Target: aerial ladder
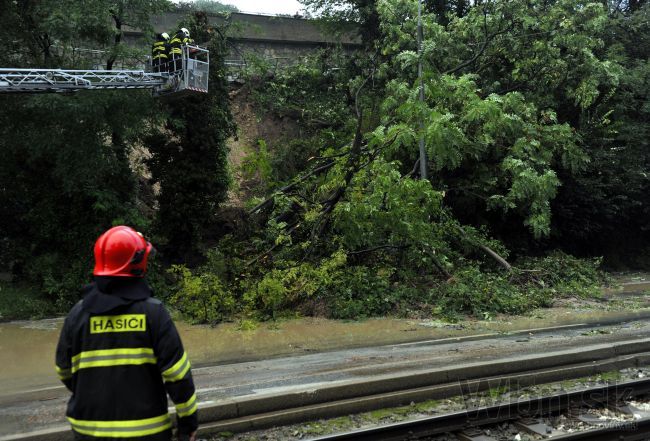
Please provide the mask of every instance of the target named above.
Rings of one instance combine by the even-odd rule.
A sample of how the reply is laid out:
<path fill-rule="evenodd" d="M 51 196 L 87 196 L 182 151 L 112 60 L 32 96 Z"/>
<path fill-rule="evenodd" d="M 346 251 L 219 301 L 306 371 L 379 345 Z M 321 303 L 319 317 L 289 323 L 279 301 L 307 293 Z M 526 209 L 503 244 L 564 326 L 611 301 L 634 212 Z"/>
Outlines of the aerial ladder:
<path fill-rule="evenodd" d="M 187 44 L 181 47 L 182 53 L 180 58 L 158 67 L 159 71 L 131 70 L 91 70 L 41 69 L 9 68 L 0 68 L 0 93 L 33 93 L 50 92 L 67 93 L 85 90 L 128 89 L 151 89 L 154 96 L 162 96 L 178 97 L 190 94 L 208 92 L 209 62 L 209 51 L 198 46 Z"/>

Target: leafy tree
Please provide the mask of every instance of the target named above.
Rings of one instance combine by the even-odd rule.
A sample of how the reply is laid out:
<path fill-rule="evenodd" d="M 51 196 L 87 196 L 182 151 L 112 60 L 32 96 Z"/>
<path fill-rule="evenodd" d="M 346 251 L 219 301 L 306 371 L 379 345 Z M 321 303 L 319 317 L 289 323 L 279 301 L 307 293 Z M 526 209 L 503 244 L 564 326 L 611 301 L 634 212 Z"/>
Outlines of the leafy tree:
<path fill-rule="evenodd" d="M 4 109 L 11 108 L 11 112 L 0 112 L 1 130 L 0 204 L 4 214 L 0 223 L 4 238 L 2 254 L 4 265 L 11 264 L 18 275 L 37 283 L 53 296 L 68 300 L 76 296 L 76 289 L 91 269 L 92 244 L 101 231 L 113 224 L 127 223 L 142 227 L 147 225 L 136 209 L 136 181 L 130 170 L 122 147 L 110 143 L 112 133 L 118 133 L 128 146 L 137 139 L 139 126 L 152 111 L 152 99 L 146 94 L 136 92 L 139 97 L 125 110 L 123 93 L 90 92 L 73 96 L 1 97 Z"/>
<path fill-rule="evenodd" d="M 92 244 L 101 231 L 117 223 L 127 223 L 145 229 L 149 221 L 138 209 L 138 180 L 131 170 L 128 158 L 134 145 L 141 143 L 144 131 L 159 120 L 159 111 L 148 91 L 94 91 L 69 95 L 3 95 L 0 113 L 0 204 L 3 214 L 0 224 L 0 266 L 13 270 L 19 280 L 31 282 L 64 305 L 76 297 L 78 287 L 87 279 L 91 268 Z M 95 60 L 87 58 L 80 59 L 75 47 L 106 49 L 103 62 L 110 66 L 122 52 L 121 29 L 109 20 L 114 13 L 125 24 L 147 24 L 149 15 L 163 9 L 168 2 L 116 1 L 96 1 L 83 3 L 67 1 L 45 2 L 15 1 L 4 2 L 2 18 L 13 21 L 0 29 L 3 40 L 11 42 L 9 50 L 0 54 L 0 63 L 5 66 L 84 67 L 94 64 Z"/>
<path fill-rule="evenodd" d="M 358 25 L 358 33 L 366 46 L 371 47 L 376 40 L 380 37 L 379 22 L 379 15 L 377 11 L 377 0 L 301 0 L 301 3 L 305 5 L 307 11 L 315 16 L 340 26 L 343 23 L 354 23 Z"/>
<path fill-rule="evenodd" d="M 201 251 L 204 233 L 214 219 L 217 208 L 226 198 L 230 177 L 228 169 L 226 139 L 235 133 L 235 128 L 229 108 L 224 61 L 225 43 L 219 32 L 208 26 L 207 17 L 204 13 L 196 13 L 187 25 L 196 41 L 207 41 L 210 57 L 209 93 L 204 96 L 194 96 L 168 103 L 169 114 L 164 130 L 149 136 L 147 143 L 153 155 L 148 162 L 151 168 L 153 179 L 161 184 L 157 229 L 167 241 L 166 250 L 170 258 L 190 258 Z"/>
<path fill-rule="evenodd" d="M 613 121 L 610 113 L 615 96 L 619 96 L 621 80 L 628 75 L 618 53 L 623 32 L 614 32 L 612 26 L 615 22 L 601 3 L 582 4 L 570 0 L 530 4 L 525 2 L 484 2 L 473 7 L 463 15 L 448 14 L 449 21 L 441 23 L 436 15 L 424 14 L 425 40 L 423 46 L 423 61 L 425 65 L 425 81 L 437 82 L 441 75 L 474 74 L 475 94 L 483 98 L 506 97 L 514 91 L 537 109 L 542 123 L 551 127 L 554 120 L 564 132 L 564 137 L 576 146 L 570 150 L 583 156 L 581 167 L 574 160 L 569 168 L 565 156 L 555 157 L 551 166 L 555 175 L 555 187 L 544 204 L 535 203 L 531 208 L 543 208 L 546 227 L 543 235 L 549 236 L 553 211 L 565 219 L 555 224 L 554 237 L 564 236 L 569 237 L 578 230 L 585 232 L 600 222 L 595 217 L 586 222 L 575 222 L 581 217 L 576 211 L 595 214 L 612 195 L 590 192 L 597 200 L 579 197 L 580 201 L 564 199 L 575 189 L 582 187 L 577 181 L 607 167 L 603 161 L 613 150 L 593 148 L 600 142 L 590 142 L 593 138 L 606 139 L 605 133 L 598 128 L 602 122 Z M 446 201 L 460 219 L 475 224 L 489 225 L 492 231 L 514 244 L 524 244 L 522 250 L 532 245 L 511 215 L 518 212 L 522 216 L 521 207 L 508 210 L 508 217 L 495 216 L 494 208 L 503 205 L 483 192 L 489 188 L 479 176 L 490 179 L 494 172 L 480 172 L 481 167 L 495 169 L 483 159 L 478 162 L 452 170 L 442 169 L 432 177 L 436 185 L 449 189 Z M 382 52 L 400 62 L 385 72 L 388 77 L 396 76 L 398 83 L 414 84 L 417 58 L 414 38 L 416 6 L 415 2 L 383 1 L 378 6 L 384 20 L 382 29 L 387 38 Z M 618 171 L 636 183 L 641 175 L 633 171 L 641 163 L 623 167 Z M 431 166 L 437 171 L 440 157 L 444 163 L 445 152 L 431 151 Z M 641 201 L 636 190 L 623 198 L 632 205 Z M 591 190 L 590 179 L 584 179 L 584 195 Z M 457 118 L 457 107 L 442 113 Z M 530 192 L 531 188 L 513 186 L 512 190 Z M 467 135 L 466 129 L 461 128 L 458 135 Z M 471 140 L 471 144 L 476 147 L 482 143 Z M 427 114 L 419 114 L 418 118 L 429 118 Z M 563 228 L 572 226 L 571 230 L 563 233 Z M 571 209 L 578 203 L 581 210 Z M 574 212 L 577 219 L 568 219 Z"/>
<path fill-rule="evenodd" d="M 213 14 L 237 12 L 240 10 L 237 7 L 232 5 L 223 3 L 215 0 L 195 0 L 191 1 L 183 1 L 175 4 L 176 9 L 181 11 L 194 12 L 200 11 Z"/>
<path fill-rule="evenodd" d="M 346 69 L 348 91 L 332 88 L 349 107 L 344 113 L 356 120 L 310 158 L 304 170 L 280 185 L 277 191 L 250 209 L 264 225 L 250 241 L 229 247 L 245 255 L 230 286 L 245 299 L 247 307 L 269 318 L 288 308 L 314 308 L 323 301 L 333 316 L 343 317 L 419 308 L 433 312 L 432 303 L 448 311 L 520 312 L 531 305 L 549 305 L 553 296 L 584 288 L 595 281 L 593 266 L 561 254 L 511 265 L 509 247 L 521 254 L 537 252 L 560 238 L 593 237 L 594 225 L 578 223 L 621 208 L 631 217 L 642 214 L 646 178 L 645 110 L 633 111 L 646 104 L 644 52 L 618 37 L 648 25 L 641 17 L 636 23 L 628 15 L 643 13 L 643 7 L 627 14 L 620 25 L 627 30 L 612 28 L 618 13 L 604 2 L 501 0 L 481 2 L 428 2 L 423 14 L 424 38 L 421 57 L 416 46 L 417 2 L 412 0 L 344 1 L 305 1 L 306 5 L 326 17 L 345 17 L 367 26 L 369 14 L 377 14 L 374 29 L 381 38 L 365 41 L 370 51 L 360 69 Z M 264 89 L 266 107 L 279 114 L 310 94 L 315 81 L 292 83 L 289 76 Z M 423 137 L 429 158 L 430 180 L 418 180 L 418 140 Z M 626 46 L 640 54 L 641 61 L 628 62 L 621 51 Z M 618 190 L 623 193 L 607 211 L 598 208 Z M 530 277 L 529 266 L 541 267 L 545 278 Z M 419 60 L 423 65 L 423 100 L 417 75 Z M 629 158 L 636 155 L 643 160 L 631 168 Z M 578 269 L 562 276 L 562 266 Z M 322 133 L 336 127 L 334 117 Z M 613 179 L 618 172 L 625 177 L 619 182 Z M 592 207 L 578 215 L 582 204 Z M 601 226 L 616 228 L 608 219 Z"/>
<path fill-rule="evenodd" d="M 639 257 L 642 261 L 645 248 L 650 240 L 646 219 L 648 215 L 650 180 L 647 172 L 650 168 L 649 96 L 647 85 L 650 80 L 650 66 L 648 62 L 650 55 L 650 4 L 643 7 L 638 3 L 621 2 L 611 9 L 614 15 L 610 17 L 604 39 L 607 45 L 602 51 L 623 66 L 616 89 L 600 96 L 591 110 L 581 121 L 583 142 L 588 149 L 591 159 L 587 168 L 577 176 L 568 176 L 555 204 L 557 234 L 561 239 L 573 243 L 576 251 L 591 253 L 606 250 L 608 254 L 616 254 L 623 262 L 632 263 Z"/>

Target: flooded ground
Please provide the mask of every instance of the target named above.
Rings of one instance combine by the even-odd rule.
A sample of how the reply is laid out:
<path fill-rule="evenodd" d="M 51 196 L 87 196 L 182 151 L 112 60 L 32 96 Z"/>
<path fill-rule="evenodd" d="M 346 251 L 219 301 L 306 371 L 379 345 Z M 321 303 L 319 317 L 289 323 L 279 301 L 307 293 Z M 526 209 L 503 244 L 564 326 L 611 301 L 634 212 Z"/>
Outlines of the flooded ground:
<path fill-rule="evenodd" d="M 259 324 L 254 330 L 241 330 L 239 325 L 233 323 L 216 326 L 193 326 L 180 322 L 176 323 L 195 366 L 230 363 L 340 349 L 427 340 L 509 332 L 521 330 L 586 323 L 602 323 L 650 316 L 650 309 L 646 299 L 650 284 L 646 278 L 639 276 L 638 280 L 629 280 L 624 287 L 607 291 L 603 299 L 593 300 L 572 299 L 564 300 L 554 308 L 539 310 L 525 317 L 498 316 L 487 320 L 468 320 L 457 323 L 447 323 L 434 320 L 374 319 L 357 322 L 348 322 L 309 318 Z M 32 390 L 41 390 L 60 385 L 54 373 L 54 351 L 63 319 L 15 322 L 0 324 L 0 364 L 2 371 L 0 378 L 0 396 Z"/>

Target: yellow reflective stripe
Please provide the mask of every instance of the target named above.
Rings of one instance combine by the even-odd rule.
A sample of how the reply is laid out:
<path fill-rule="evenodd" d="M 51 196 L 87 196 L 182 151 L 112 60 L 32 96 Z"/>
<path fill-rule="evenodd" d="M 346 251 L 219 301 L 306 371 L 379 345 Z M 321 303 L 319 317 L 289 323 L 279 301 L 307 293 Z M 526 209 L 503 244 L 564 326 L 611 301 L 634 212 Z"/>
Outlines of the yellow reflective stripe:
<path fill-rule="evenodd" d="M 184 352 L 180 359 L 174 364 L 169 368 L 162 372 L 163 377 L 166 377 L 170 375 L 176 371 L 184 364 L 187 359 L 187 357 L 186 352 Z"/>
<path fill-rule="evenodd" d="M 185 417 L 190 415 L 197 411 L 197 405 L 196 400 L 197 398 L 195 392 L 189 400 L 184 403 L 176 404 L 176 409 L 178 417 Z"/>
<path fill-rule="evenodd" d="M 69 421 L 73 424 L 87 427 L 106 428 L 136 428 L 140 426 L 170 421 L 170 418 L 168 414 L 162 415 L 145 419 L 133 420 L 107 421 L 78 420 L 71 417 L 67 417 Z"/>
<path fill-rule="evenodd" d="M 171 421 L 168 414 L 146 419 L 136 420 L 110 421 L 99 421 L 79 420 L 69 417 L 67 417 L 72 426 L 73 430 L 81 434 L 99 437 L 108 437 L 129 438 L 140 437 L 153 434 L 158 433 L 171 428 Z"/>
<path fill-rule="evenodd" d="M 182 418 L 183 417 L 191 416 L 193 414 L 197 411 L 198 407 L 197 403 L 194 403 L 191 408 L 186 411 L 182 412 L 177 412 L 177 415 Z"/>
<path fill-rule="evenodd" d="M 187 373 L 191 366 L 187 356 L 186 352 L 184 352 L 182 357 L 173 365 L 162 373 L 163 378 L 165 382 L 173 382 L 181 380 Z"/>
<path fill-rule="evenodd" d="M 70 372 L 71 369 L 69 368 L 62 368 L 57 365 L 55 365 L 55 370 L 56 368 L 57 373 L 63 373 Z"/>
<path fill-rule="evenodd" d="M 58 375 L 58 376 L 61 380 L 65 380 L 71 378 L 72 374 L 71 368 L 59 368 L 61 367 L 55 365 L 56 371 Z"/>
<path fill-rule="evenodd" d="M 81 358 L 101 356 L 122 355 L 132 355 L 149 354 L 153 356 L 154 352 L 152 348 L 117 348 L 115 349 L 108 349 L 100 350 L 84 351 L 72 357 L 72 361 L 75 362 Z"/>
<path fill-rule="evenodd" d="M 154 364 L 158 361 L 153 353 L 153 348 L 117 348 L 119 349 L 95 350 L 82 352 L 72 357 L 72 374 L 83 368 L 106 367 L 122 365 L 131 365 Z"/>
<path fill-rule="evenodd" d="M 133 365 L 152 364 L 156 364 L 157 360 L 156 358 L 135 359 L 129 358 L 120 358 L 122 359 L 107 360 L 88 362 L 82 362 L 78 365 L 73 368 L 72 372 L 74 373 L 82 369 L 100 367 L 106 367 L 124 365 Z"/>

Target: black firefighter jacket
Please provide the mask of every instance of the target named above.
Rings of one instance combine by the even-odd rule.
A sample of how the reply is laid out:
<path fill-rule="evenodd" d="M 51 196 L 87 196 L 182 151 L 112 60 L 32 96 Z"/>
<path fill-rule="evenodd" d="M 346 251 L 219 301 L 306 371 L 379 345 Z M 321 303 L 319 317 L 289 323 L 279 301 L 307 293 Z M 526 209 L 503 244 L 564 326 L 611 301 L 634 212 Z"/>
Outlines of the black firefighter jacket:
<path fill-rule="evenodd" d="M 176 58 L 180 58 L 182 51 L 181 46 L 187 44 L 193 44 L 194 40 L 190 38 L 185 36 L 185 34 L 181 31 L 179 31 L 170 39 L 169 44 L 170 49 L 169 52 L 172 56 Z"/>
<path fill-rule="evenodd" d="M 66 415 L 77 437 L 159 440 L 170 439 L 172 423 L 168 412 L 167 392 L 176 406 L 178 431 L 187 435 L 197 429 L 197 404 L 190 364 L 174 324 L 161 302 L 152 298 L 150 288 L 143 279 L 97 277 L 94 283 L 86 287 L 84 299 L 74 306 L 65 320 L 56 352 L 56 369 L 60 378 L 72 393 L 67 409 Z"/>

